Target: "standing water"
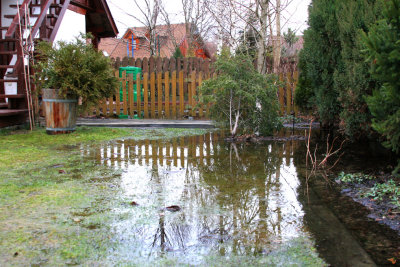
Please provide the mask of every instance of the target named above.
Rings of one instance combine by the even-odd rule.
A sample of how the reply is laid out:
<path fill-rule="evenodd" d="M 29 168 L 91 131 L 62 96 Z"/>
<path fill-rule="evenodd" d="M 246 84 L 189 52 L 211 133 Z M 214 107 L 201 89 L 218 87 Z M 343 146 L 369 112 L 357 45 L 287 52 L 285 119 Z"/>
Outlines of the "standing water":
<path fill-rule="evenodd" d="M 305 168 L 304 163 L 297 165 L 299 155 L 304 158 L 304 141 L 266 142 L 259 144 L 242 143 L 236 144 L 225 142 L 223 133 L 210 133 L 205 135 L 167 140 L 147 140 L 143 141 L 123 140 L 101 146 L 95 150 L 88 148 L 97 161 L 106 166 L 122 170 L 121 178 L 117 182 L 122 204 L 114 208 L 115 217 L 110 227 L 111 245 L 107 254 L 108 260 L 114 264 L 160 265 L 199 265 L 216 266 L 239 265 L 324 266 L 330 264 L 336 266 L 375 266 L 374 262 L 347 230 L 311 189 L 307 191 L 304 179 Z M 320 243 L 325 246 L 316 248 Z"/>

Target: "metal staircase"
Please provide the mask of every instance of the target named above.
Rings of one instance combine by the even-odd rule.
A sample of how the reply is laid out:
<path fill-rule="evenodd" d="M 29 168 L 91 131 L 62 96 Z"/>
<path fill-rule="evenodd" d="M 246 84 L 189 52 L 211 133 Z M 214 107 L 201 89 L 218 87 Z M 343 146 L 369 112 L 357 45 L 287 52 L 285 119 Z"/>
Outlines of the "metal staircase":
<path fill-rule="evenodd" d="M 70 0 L 20 0 L 14 1 L 8 0 L 1 0 L 6 2 L 10 2 L 8 10 L 10 14 L 2 14 L 4 21 L 11 21 L 0 27 L 1 34 L 0 43 L 0 127 L 21 123 L 25 122 L 30 112 L 30 91 L 31 89 L 29 75 L 32 71 L 29 64 L 33 56 L 34 46 L 38 40 L 53 42 L 57 33 L 63 17 L 70 3 Z"/>

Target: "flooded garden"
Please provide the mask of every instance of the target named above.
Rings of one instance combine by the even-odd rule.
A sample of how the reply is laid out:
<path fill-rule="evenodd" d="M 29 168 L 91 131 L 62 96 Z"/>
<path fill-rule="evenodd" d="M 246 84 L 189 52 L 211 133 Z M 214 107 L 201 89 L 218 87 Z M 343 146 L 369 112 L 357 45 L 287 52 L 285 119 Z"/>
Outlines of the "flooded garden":
<path fill-rule="evenodd" d="M 27 158 L 15 159 L 7 164 L 14 165 L 13 169 L 1 168 L 0 237 L 0 266 L 29 265 L 35 266 L 74 265 L 165 266 L 177 265 L 230 266 L 370 266 L 388 264 L 387 259 L 398 251 L 399 239 L 392 230 L 367 217 L 367 210 L 327 184 L 323 179 L 315 179 L 306 184 L 306 156 L 305 141 L 284 139 L 254 143 L 241 142 L 237 143 L 226 142 L 224 132 L 200 130 L 148 130 L 104 129 L 105 133 L 115 135 L 113 139 L 94 142 L 84 137 L 99 134 L 94 130 L 82 129 L 75 136 L 63 137 L 46 136 L 43 132 L 35 133 L 35 138 L 45 138 L 49 141 L 37 148 L 28 143 Z M 364 160 L 364 154 L 350 155 L 354 162 L 338 168 L 356 172 L 365 167 L 384 162 L 383 157 Z M 3 147 L 13 148 L 13 138 L 30 139 L 21 134 L 7 136 L 2 139 Z M 54 155 L 48 162 L 39 159 L 42 153 Z M 69 138 L 68 146 L 62 138 Z"/>

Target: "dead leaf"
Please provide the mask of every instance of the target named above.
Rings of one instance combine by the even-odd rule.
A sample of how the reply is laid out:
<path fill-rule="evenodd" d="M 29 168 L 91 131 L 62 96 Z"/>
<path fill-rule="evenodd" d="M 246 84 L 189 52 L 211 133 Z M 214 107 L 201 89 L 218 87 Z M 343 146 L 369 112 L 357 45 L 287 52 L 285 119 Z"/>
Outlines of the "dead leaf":
<path fill-rule="evenodd" d="M 391 259 L 386 259 L 392 263 L 390 264 L 394 264 L 392 265 L 396 264 L 397 260 L 394 258 L 389 258 Z"/>
<path fill-rule="evenodd" d="M 77 218 L 73 218 L 73 221 L 77 223 L 81 222 L 81 219 L 76 217 Z"/>
<path fill-rule="evenodd" d="M 66 173 L 65 170 L 59 170 L 60 175 L 61 174 L 65 174 Z"/>
<path fill-rule="evenodd" d="M 16 251 L 13 256 L 16 257 L 19 255 L 18 251 L 17 253 Z"/>
<path fill-rule="evenodd" d="M 167 210 L 172 212 L 176 212 L 180 210 L 181 208 L 180 207 L 176 205 L 171 205 L 173 206 L 169 206 L 165 208 Z"/>
<path fill-rule="evenodd" d="M 129 204 L 132 206 L 138 206 L 139 204 L 137 202 L 133 201 Z"/>

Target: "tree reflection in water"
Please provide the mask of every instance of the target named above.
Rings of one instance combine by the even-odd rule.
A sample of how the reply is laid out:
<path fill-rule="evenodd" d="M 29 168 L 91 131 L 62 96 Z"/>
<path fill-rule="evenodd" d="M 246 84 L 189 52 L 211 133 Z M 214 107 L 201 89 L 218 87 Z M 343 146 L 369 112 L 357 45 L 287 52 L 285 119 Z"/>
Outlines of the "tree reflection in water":
<path fill-rule="evenodd" d="M 284 241 L 307 233 L 302 224 L 303 213 L 301 204 L 297 201 L 297 189 L 299 183 L 292 157 L 297 142 L 257 144 L 241 143 L 237 144 L 224 142 L 222 133 L 211 133 L 206 135 L 168 140 L 139 141 L 127 140 L 104 146 L 93 152 L 97 160 L 102 164 L 124 170 L 120 182 L 122 201 L 136 201 L 141 206 L 116 208 L 116 212 L 124 215 L 122 219 L 116 220 L 112 228 L 113 237 L 121 244 L 117 252 L 128 257 L 137 256 L 159 257 L 167 252 L 182 256 L 192 263 L 214 251 L 218 251 L 219 255 L 255 255 L 268 253 Z M 163 210 L 168 205 L 180 205 L 181 211 L 174 213 Z"/>

